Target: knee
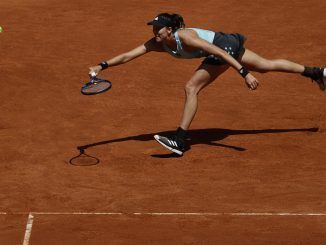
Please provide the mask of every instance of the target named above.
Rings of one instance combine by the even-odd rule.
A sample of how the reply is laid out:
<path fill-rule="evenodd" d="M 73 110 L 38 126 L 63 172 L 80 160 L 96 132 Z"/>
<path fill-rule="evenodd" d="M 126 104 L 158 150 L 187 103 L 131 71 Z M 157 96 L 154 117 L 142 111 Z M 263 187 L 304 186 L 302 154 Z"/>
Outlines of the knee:
<path fill-rule="evenodd" d="M 199 90 L 197 86 L 190 82 L 189 82 L 186 84 L 184 89 L 187 97 L 192 96 L 196 96 L 198 94 Z"/>

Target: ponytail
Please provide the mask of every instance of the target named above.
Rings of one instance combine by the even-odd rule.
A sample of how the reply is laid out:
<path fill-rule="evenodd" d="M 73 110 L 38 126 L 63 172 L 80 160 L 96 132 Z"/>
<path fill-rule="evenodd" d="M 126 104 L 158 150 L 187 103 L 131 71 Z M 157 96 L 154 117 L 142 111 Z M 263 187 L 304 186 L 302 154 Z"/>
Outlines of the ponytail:
<path fill-rule="evenodd" d="M 184 20 L 182 16 L 178 14 L 171 14 L 172 21 L 174 25 L 172 28 L 174 32 L 175 31 L 180 28 L 184 28 L 185 26 Z"/>

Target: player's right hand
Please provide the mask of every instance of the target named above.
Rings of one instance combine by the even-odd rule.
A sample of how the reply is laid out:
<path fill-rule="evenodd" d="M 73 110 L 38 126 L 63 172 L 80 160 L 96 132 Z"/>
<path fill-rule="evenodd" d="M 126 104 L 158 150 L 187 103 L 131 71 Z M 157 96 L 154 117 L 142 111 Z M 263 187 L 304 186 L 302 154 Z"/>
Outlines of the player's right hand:
<path fill-rule="evenodd" d="M 89 74 L 91 77 L 96 76 L 97 76 L 100 71 L 101 71 L 102 67 L 100 65 L 96 65 L 96 66 L 89 67 Z"/>
<path fill-rule="evenodd" d="M 253 90 L 257 89 L 258 85 L 259 85 L 259 81 L 252 75 L 249 73 L 245 78 L 246 85 L 247 85 L 249 89 Z"/>

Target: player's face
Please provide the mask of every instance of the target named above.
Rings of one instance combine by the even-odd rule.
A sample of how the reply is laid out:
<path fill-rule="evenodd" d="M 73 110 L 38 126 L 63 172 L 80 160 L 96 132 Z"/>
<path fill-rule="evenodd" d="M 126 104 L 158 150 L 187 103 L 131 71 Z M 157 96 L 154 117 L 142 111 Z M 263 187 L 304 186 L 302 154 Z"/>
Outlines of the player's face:
<path fill-rule="evenodd" d="M 169 38 L 171 33 L 171 28 L 159 26 L 153 26 L 153 31 L 155 38 L 157 42 L 161 42 Z"/>

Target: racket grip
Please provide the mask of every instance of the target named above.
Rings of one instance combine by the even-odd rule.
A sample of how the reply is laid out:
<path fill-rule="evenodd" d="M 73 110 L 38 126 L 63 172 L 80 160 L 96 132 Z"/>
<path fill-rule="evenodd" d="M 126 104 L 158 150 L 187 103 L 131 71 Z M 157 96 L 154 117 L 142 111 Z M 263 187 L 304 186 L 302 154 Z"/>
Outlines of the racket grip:
<path fill-rule="evenodd" d="M 93 70 L 90 74 L 91 77 L 96 77 L 96 74 Z"/>

